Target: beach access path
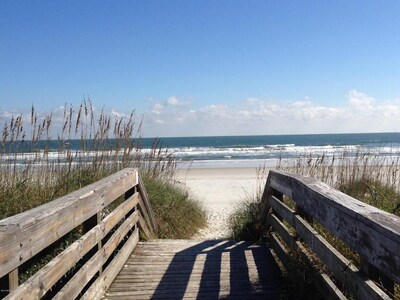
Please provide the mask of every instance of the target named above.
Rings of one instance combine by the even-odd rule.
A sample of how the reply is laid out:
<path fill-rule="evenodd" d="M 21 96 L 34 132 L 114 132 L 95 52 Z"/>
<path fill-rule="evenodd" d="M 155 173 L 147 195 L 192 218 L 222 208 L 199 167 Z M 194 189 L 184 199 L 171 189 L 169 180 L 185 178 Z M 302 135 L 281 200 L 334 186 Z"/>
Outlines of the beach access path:
<path fill-rule="evenodd" d="M 190 194 L 203 203 L 208 213 L 208 227 L 201 230 L 193 239 L 220 239 L 225 238 L 229 235 L 228 222 L 229 215 L 233 212 L 238 203 L 244 201 L 249 195 L 253 195 L 256 191 L 257 187 L 257 168 L 208 168 L 202 169 L 181 169 L 177 171 L 176 179 L 179 183 L 188 188 Z M 261 184 L 263 188 L 265 183 Z"/>

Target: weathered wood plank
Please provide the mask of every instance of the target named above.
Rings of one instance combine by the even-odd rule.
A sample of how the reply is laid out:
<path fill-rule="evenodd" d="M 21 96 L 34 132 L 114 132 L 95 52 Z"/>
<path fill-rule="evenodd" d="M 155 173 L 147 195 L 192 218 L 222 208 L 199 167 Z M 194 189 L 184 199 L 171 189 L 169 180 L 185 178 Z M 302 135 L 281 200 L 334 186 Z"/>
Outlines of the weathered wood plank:
<path fill-rule="evenodd" d="M 130 206 L 134 206 L 137 201 L 137 196 L 133 196 L 131 200 L 123 203 L 100 223 L 93 228 L 86 234 L 72 244 L 29 279 L 6 297 L 12 299 L 22 298 L 25 299 L 37 299 L 41 297 L 69 270 L 94 246 L 114 227 L 121 219 L 123 215 L 123 209 Z M 132 228 L 138 219 L 137 213 L 130 216 L 113 235 L 101 251 L 97 252 L 102 254 L 102 264 L 98 265 L 99 269 L 121 240 L 121 238 L 117 239 L 113 238 L 114 236 L 118 237 L 118 230 L 124 230 L 125 235 L 128 227 Z M 74 287 L 79 289 L 79 284 Z M 77 284 L 82 282 L 77 281 Z M 94 274 L 100 269 L 97 270 Z"/>
<path fill-rule="evenodd" d="M 74 299 L 80 293 L 83 288 L 93 277 L 98 271 L 102 265 L 106 262 L 117 246 L 124 238 L 127 232 L 133 227 L 132 225 L 137 222 L 138 216 L 137 212 L 134 212 L 124 223 L 121 227 L 121 233 L 114 233 L 112 237 L 107 242 L 104 246 L 102 250 L 96 253 L 74 276 L 59 292 L 54 299 Z M 138 231 L 137 228 L 131 236 L 138 236 Z M 136 237 L 135 239 L 137 244 Z M 100 275 L 103 276 L 103 273 Z"/>
<path fill-rule="evenodd" d="M 138 180 L 138 190 L 140 194 L 142 197 L 142 201 L 146 210 L 148 217 L 146 220 L 150 223 L 153 233 L 153 235 L 156 235 L 158 231 L 158 226 L 154 213 L 150 204 L 150 199 L 149 201 L 148 195 L 146 191 L 145 186 L 141 177 L 139 175 Z"/>
<path fill-rule="evenodd" d="M 342 300 L 347 299 L 326 274 L 321 273 L 317 270 L 313 270 L 313 274 L 316 287 L 320 290 L 321 294 L 327 299 L 338 299 Z M 292 271 L 290 261 L 289 251 L 287 249 L 281 242 L 277 236 L 278 233 L 272 232 L 270 236 L 271 247 L 275 252 L 285 268 L 287 269 L 285 273 L 291 278 L 296 275 L 292 273 Z M 304 247 L 299 242 L 295 242 L 293 249 L 297 249 L 302 254 L 304 258 L 308 260 L 308 256 L 306 252 L 304 252 Z"/>
<path fill-rule="evenodd" d="M 100 299 L 108 288 L 121 269 L 123 265 L 129 256 L 131 254 L 139 239 L 139 231 L 137 228 L 119 252 L 117 256 L 114 258 L 110 264 L 91 286 L 87 292 L 83 295 L 82 299 L 86 299 L 90 300 L 95 299 Z"/>
<path fill-rule="evenodd" d="M 271 196 L 268 200 L 270 206 L 282 219 L 287 220 L 291 220 L 293 219 L 296 212 L 280 200 L 277 198 L 273 196 Z"/>
<path fill-rule="evenodd" d="M 270 245 L 273 250 L 277 256 L 278 258 L 285 268 L 285 274 L 289 264 L 289 253 L 285 246 L 283 244 L 279 239 L 277 233 L 273 232 L 270 235 Z"/>
<path fill-rule="evenodd" d="M 320 274 L 319 275 L 315 277 L 317 286 L 322 287 L 322 295 L 328 299 L 332 299 L 345 300 L 347 299 L 334 283 L 327 274 L 323 273 L 322 273 Z"/>
<path fill-rule="evenodd" d="M 154 236 L 154 234 L 149 229 L 146 222 L 141 213 L 139 209 L 138 214 L 139 212 L 139 224 L 138 224 L 141 231 L 143 231 L 143 232 L 147 239 L 148 238 L 153 238 Z"/>
<path fill-rule="evenodd" d="M 301 255 L 302 259 L 309 264 L 312 268 L 312 273 L 307 275 L 312 276 L 314 284 L 323 296 L 327 299 L 347 299 L 330 278 L 326 274 L 321 272 L 315 265 L 315 260 L 312 255 L 300 241 L 296 241 L 296 247 L 297 252 Z"/>
<path fill-rule="evenodd" d="M 33 209 L 0 221 L 0 264 L 2 267 L 0 270 L 0 277 L 10 272 L 48 246 L 98 212 L 113 201 L 127 190 L 138 183 L 137 172 L 133 169 L 125 169 L 113 175 L 56 200 Z"/>
<path fill-rule="evenodd" d="M 302 209 L 346 243 L 354 250 L 358 252 L 368 260 L 369 262 L 396 282 L 400 282 L 400 217 L 390 214 L 357 200 L 334 189 L 325 184 L 313 179 L 291 174 L 280 172 L 270 171 L 269 176 L 270 178 L 269 183 L 271 187 L 280 191 L 292 198 Z"/>
<path fill-rule="evenodd" d="M 287 245 L 292 249 L 294 249 L 295 245 L 295 241 L 296 239 L 295 235 L 290 232 L 289 231 L 287 227 L 273 214 L 269 214 L 267 218 L 267 222 L 280 236 Z"/>
<path fill-rule="evenodd" d="M 18 273 L 18 269 L 16 269 L 14 270 L 8 274 L 8 279 L 9 289 L 10 291 L 14 291 L 18 287 L 19 283 Z"/>
<path fill-rule="evenodd" d="M 280 272 L 267 246 L 255 246 L 250 243 L 244 243 L 213 241 L 187 241 L 185 246 L 185 241 L 149 241 L 149 251 L 152 256 L 147 256 L 147 243 L 140 243 L 125 264 L 103 298 L 108 299 L 124 298 L 139 299 L 145 298 L 160 299 L 182 299 L 195 297 L 209 299 L 216 299 L 226 297 L 233 299 L 246 299 L 256 297 L 279 298 L 281 294 L 281 281 Z M 174 247 L 178 251 L 173 251 Z"/>
<path fill-rule="evenodd" d="M 293 226 L 298 234 L 307 244 L 310 248 L 324 263 L 331 272 L 355 295 L 360 299 L 391 299 L 370 280 L 361 274 L 357 268 L 322 237 L 304 220 L 300 216 L 296 216 Z"/>

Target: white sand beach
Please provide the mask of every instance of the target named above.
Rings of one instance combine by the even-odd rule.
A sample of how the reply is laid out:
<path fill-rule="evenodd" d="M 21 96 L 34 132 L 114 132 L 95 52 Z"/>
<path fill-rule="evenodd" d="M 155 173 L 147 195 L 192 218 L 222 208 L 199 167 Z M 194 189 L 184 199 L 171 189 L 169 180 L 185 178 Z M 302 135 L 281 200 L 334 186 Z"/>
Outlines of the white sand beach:
<path fill-rule="evenodd" d="M 257 186 L 257 168 L 210 168 L 208 169 L 200 169 L 178 170 L 176 176 L 176 180 L 181 184 L 186 186 L 191 194 L 203 203 L 208 213 L 208 227 L 200 231 L 194 238 L 199 239 L 214 239 L 225 238 L 229 233 L 227 224 L 228 218 L 237 204 L 244 200 L 248 195 L 252 195 L 256 192 Z"/>

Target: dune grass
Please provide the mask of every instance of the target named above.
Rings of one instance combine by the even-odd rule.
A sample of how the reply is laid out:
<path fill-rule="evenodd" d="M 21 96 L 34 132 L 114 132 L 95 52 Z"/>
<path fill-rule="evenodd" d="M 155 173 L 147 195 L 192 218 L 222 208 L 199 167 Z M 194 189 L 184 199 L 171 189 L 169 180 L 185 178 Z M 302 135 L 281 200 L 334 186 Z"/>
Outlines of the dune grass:
<path fill-rule="evenodd" d="M 204 207 L 200 202 L 190 196 L 187 191 L 167 180 L 156 180 L 149 176 L 145 176 L 144 181 L 148 195 L 151 201 L 158 224 L 160 224 L 158 235 L 159 238 L 181 238 L 186 239 L 193 236 L 194 229 L 201 228 L 206 225 L 206 216 Z"/>
<path fill-rule="evenodd" d="M 259 217 L 262 209 L 261 200 L 265 185 L 267 172 L 265 165 L 256 169 L 257 177 L 257 182 L 256 189 L 254 194 L 246 194 L 243 201 L 239 202 L 237 206 L 229 217 L 228 220 L 229 235 L 231 239 L 240 240 L 259 241 L 262 237 L 261 229 L 262 225 L 259 220 Z"/>
<path fill-rule="evenodd" d="M 395 214 L 400 215 L 400 156 L 385 157 L 381 157 L 377 155 L 356 153 L 354 156 L 344 152 L 339 155 L 330 157 L 323 155 L 317 157 L 307 156 L 301 156 L 295 161 L 279 162 L 278 169 L 289 172 L 315 178 L 322 181 L 335 188 L 355 198 L 385 211 Z"/>
<path fill-rule="evenodd" d="M 57 120 L 61 127 L 55 125 L 52 115 L 40 116 L 32 106 L 30 120 L 24 120 L 22 115 L 14 117 L 4 123 L 0 136 L 0 220 L 48 202 L 101 179 L 127 167 L 138 168 L 144 182 L 160 230 L 158 238 L 190 238 L 206 223 L 205 211 L 201 205 L 191 198 L 185 190 L 174 185 L 174 175 L 176 168 L 175 158 L 168 150 L 163 148 L 159 140 L 155 139 L 151 149 L 142 148 L 141 132 L 143 119 L 136 119 L 134 112 L 127 116 L 121 117 L 108 115 L 104 110 L 97 112 L 88 98 L 76 109 L 65 106 L 62 120 Z M 83 234 L 81 226 L 19 267 L 19 282 L 22 283 Z"/>
<path fill-rule="evenodd" d="M 174 156 L 168 150 L 163 148 L 159 140 L 155 139 L 151 149 L 142 149 L 142 118 L 137 119 L 134 113 L 122 117 L 109 115 L 103 110 L 97 111 L 89 99 L 84 99 L 78 109 L 65 105 L 62 120 L 58 120 L 56 125 L 53 115 L 40 116 L 32 105 L 29 121 L 24 119 L 22 115 L 16 116 L 5 122 L 0 135 L 0 220 L 50 201 L 114 173 L 126 167 L 138 168 L 142 177 L 147 179 L 145 185 L 151 193 L 149 197 L 157 218 L 160 220 L 160 229 L 170 225 L 163 222 L 173 222 L 175 218 L 185 225 L 183 236 L 171 229 L 162 232 L 162 237 L 187 237 L 193 235 L 205 221 L 204 211 L 200 205 L 196 206 L 184 190 L 173 188 L 173 177 L 176 167 Z M 157 194 L 168 193 L 171 202 L 190 203 L 186 208 L 185 215 L 174 215 L 179 211 L 171 209 L 168 213 L 170 218 L 160 216 L 166 208 L 164 203 L 157 201 Z M 200 219 L 193 223 L 192 219 Z"/>
<path fill-rule="evenodd" d="M 386 157 L 380 157 L 377 155 L 364 155 L 357 153 L 354 155 L 344 152 L 339 155 L 329 157 L 325 155 L 314 157 L 309 155 L 305 156 L 301 156 L 295 160 L 279 161 L 277 167 L 278 170 L 284 171 L 318 179 L 339 190 L 357 199 L 383 210 L 400 216 L 400 156 Z M 264 167 L 258 169 L 258 188 L 254 195 L 246 195 L 243 201 L 234 212 L 230 218 L 231 237 L 252 240 L 256 240 L 261 237 L 252 231 L 259 229 L 260 225 L 258 219 L 260 211 L 260 202 L 266 179 Z"/>

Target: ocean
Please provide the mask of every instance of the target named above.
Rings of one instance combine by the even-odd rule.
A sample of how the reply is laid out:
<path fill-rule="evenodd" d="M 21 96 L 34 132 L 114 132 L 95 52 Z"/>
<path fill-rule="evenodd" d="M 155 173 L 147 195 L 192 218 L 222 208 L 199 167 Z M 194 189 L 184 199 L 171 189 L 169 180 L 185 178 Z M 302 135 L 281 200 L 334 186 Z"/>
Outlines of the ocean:
<path fill-rule="evenodd" d="M 190 163 L 192 167 L 256 167 L 264 164 L 270 167 L 275 166 L 279 159 L 291 159 L 306 155 L 311 155 L 315 156 L 322 155 L 330 156 L 341 153 L 346 152 L 348 156 L 363 154 L 368 154 L 382 156 L 396 156 L 400 155 L 400 133 L 365 133 L 361 134 L 319 134 L 297 135 L 273 135 L 251 136 L 229 136 L 207 137 L 180 137 L 160 138 L 162 146 L 169 149 L 181 163 L 182 167 Z M 144 142 L 149 143 L 153 139 L 145 139 Z"/>
<path fill-rule="evenodd" d="M 178 162 L 178 168 L 184 168 L 188 166 L 196 168 L 241 167 L 257 167 L 261 165 L 272 167 L 276 165 L 279 159 L 283 160 L 294 159 L 300 156 L 310 155 L 315 156 L 322 155 L 331 156 L 345 152 L 348 156 L 364 154 L 370 154 L 376 156 L 400 156 L 400 133 L 364 133 L 362 134 L 319 134 L 297 135 L 272 135 L 250 136 L 224 136 L 202 137 L 167 137 L 159 138 L 161 146 L 174 154 Z M 60 159 L 60 154 L 57 145 L 57 141 L 50 141 L 48 145 L 50 149 L 49 157 L 54 156 L 54 159 Z M 144 151 L 149 151 L 154 142 L 154 138 L 142 138 L 140 142 Z M 71 140 L 64 146 L 72 150 L 80 150 L 80 140 Z M 28 151 L 31 146 L 27 143 L 18 149 L 23 154 L 24 159 L 34 155 Z M 40 147 L 40 142 L 35 148 Z M 7 158 L 3 154 L 2 159 Z M 88 143 L 90 151 L 90 144 L 90 140 Z"/>

